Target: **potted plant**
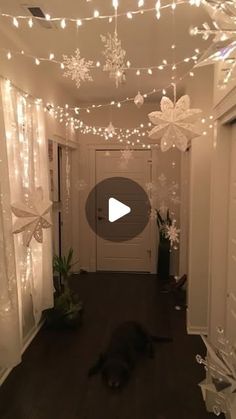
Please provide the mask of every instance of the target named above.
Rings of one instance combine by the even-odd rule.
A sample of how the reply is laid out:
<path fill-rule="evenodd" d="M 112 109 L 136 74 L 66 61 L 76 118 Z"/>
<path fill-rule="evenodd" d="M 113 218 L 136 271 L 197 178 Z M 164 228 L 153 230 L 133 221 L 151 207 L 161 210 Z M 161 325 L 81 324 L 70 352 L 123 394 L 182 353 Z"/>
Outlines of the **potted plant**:
<path fill-rule="evenodd" d="M 172 221 L 169 214 L 169 210 L 168 208 L 165 219 L 162 215 L 159 210 L 156 210 L 157 218 L 156 216 L 159 233 L 159 237 L 158 260 L 158 267 L 157 271 L 159 279 L 167 280 L 169 279 L 170 261 L 170 242 L 169 238 L 167 234 L 167 227 L 172 225 Z"/>
<path fill-rule="evenodd" d="M 46 317 L 47 325 L 58 328 L 63 327 L 75 327 L 81 324 L 83 312 L 83 305 L 79 298 L 77 294 L 72 292 L 69 285 L 69 279 L 71 274 L 71 270 L 72 266 L 78 263 L 78 261 L 72 263 L 73 255 L 73 250 L 71 247 L 67 256 L 59 256 L 55 255 L 53 259 L 53 270 L 59 274 L 59 279 L 54 296 L 54 306 L 52 309 L 46 310 Z"/>

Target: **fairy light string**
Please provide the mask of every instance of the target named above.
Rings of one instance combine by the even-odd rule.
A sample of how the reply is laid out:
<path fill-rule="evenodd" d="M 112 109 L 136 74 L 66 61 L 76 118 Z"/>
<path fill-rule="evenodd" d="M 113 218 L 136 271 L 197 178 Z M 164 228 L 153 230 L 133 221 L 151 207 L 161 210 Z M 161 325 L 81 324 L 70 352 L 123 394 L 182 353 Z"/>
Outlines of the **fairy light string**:
<path fill-rule="evenodd" d="M 5 18 L 12 21 L 13 27 L 19 28 L 20 26 L 19 21 L 27 21 L 28 25 L 26 26 L 31 30 L 34 26 L 34 22 L 41 21 L 45 21 L 53 23 L 59 22 L 61 29 L 65 30 L 68 26 L 68 23 L 74 23 L 78 27 L 82 26 L 83 23 L 91 21 L 94 21 L 98 19 L 103 20 L 108 20 L 109 23 L 111 23 L 113 19 L 117 18 L 127 17 L 130 21 L 134 17 L 138 15 L 142 15 L 155 12 L 157 19 L 160 19 L 161 13 L 162 10 L 169 9 L 173 8 L 173 2 L 168 3 L 163 5 L 159 0 L 157 0 L 155 6 L 150 8 L 139 7 L 138 10 L 130 10 L 126 12 L 122 12 L 118 13 L 114 5 L 119 2 L 113 2 L 113 6 L 115 8 L 115 13 L 102 15 L 100 13 L 96 8 L 91 16 L 79 17 L 52 17 L 48 14 L 45 14 L 45 17 L 32 16 L 22 15 L 14 15 L 7 13 L 0 13 L 0 17 Z M 200 4 L 198 0 L 177 0 L 175 3 L 175 7 L 181 5 L 189 4 L 192 6 L 199 6 Z"/>

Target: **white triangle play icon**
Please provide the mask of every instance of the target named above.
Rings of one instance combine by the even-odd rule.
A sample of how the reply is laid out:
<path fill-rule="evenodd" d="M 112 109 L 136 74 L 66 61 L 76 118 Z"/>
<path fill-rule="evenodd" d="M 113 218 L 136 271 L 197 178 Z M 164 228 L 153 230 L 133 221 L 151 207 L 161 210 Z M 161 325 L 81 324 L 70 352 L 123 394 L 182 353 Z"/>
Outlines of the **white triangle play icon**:
<path fill-rule="evenodd" d="M 131 208 L 114 198 L 109 198 L 109 222 L 114 222 L 119 219 L 123 217 L 131 212 Z"/>

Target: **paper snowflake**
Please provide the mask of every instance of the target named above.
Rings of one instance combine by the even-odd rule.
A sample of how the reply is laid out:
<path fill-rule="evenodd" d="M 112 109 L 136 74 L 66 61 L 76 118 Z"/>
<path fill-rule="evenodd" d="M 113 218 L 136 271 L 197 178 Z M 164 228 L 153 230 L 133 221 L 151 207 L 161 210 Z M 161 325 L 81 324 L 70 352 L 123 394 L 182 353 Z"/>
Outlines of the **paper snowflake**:
<path fill-rule="evenodd" d="M 132 158 L 133 160 L 133 151 L 127 148 L 127 149 L 121 151 L 121 159 L 127 161 L 131 160 Z"/>
<path fill-rule="evenodd" d="M 236 400 L 236 366 L 235 364 L 236 348 L 229 340 L 224 337 L 224 330 L 218 327 L 218 332 L 219 336 L 217 344 L 213 345 L 204 335 L 201 336 L 205 344 L 207 351 L 207 356 L 203 359 L 200 354 L 195 357 L 198 363 L 204 366 L 207 372 L 207 378 L 199 384 L 201 388 L 204 398 L 206 398 L 207 391 L 214 395 L 215 405 L 213 405 L 213 411 L 217 417 L 222 413 L 226 413 L 225 409 L 226 405 L 235 406 Z"/>
<path fill-rule="evenodd" d="M 152 193 L 150 194 L 157 199 L 158 203 L 158 209 L 161 213 L 165 213 L 171 202 L 175 205 L 181 204 L 180 203 L 180 198 L 178 195 L 179 186 L 175 181 L 171 182 L 167 182 L 169 181 L 163 173 L 158 177 L 158 181 L 156 183 L 150 182 L 146 184 L 146 188 L 148 193 Z"/>
<path fill-rule="evenodd" d="M 79 88 L 81 84 L 81 82 L 88 81 L 93 81 L 93 79 L 91 75 L 90 74 L 90 70 L 93 66 L 93 61 L 90 60 L 86 61 L 85 58 L 81 58 L 80 55 L 80 50 L 77 48 L 74 56 L 68 57 L 67 55 L 63 55 L 63 62 L 65 69 L 65 70 L 63 74 L 64 77 L 69 78 L 69 77 L 73 80 L 75 80 L 77 88 Z"/>
<path fill-rule="evenodd" d="M 171 246 L 171 248 L 174 244 L 175 243 L 179 243 L 179 238 L 180 228 L 179 230 L 176 226 L 176 222 L 174 219 L 169 226 L 168 223 L 165 228 L 166 228 L 165 232 L 166 238 L 168 238 L 170 242 Z"/>
<path fill-rule="evenodd" d="M 43 198 L 43 192 L 42 188 L 37 188 L 33 194 L 29 194 L 28 201 L 27 203 L 20 202 L 14 203 L 11 206 L 13 214 L 17 217 L 17 219 L 14 224 L 13 232 L 14 234 L 23 233 L 23 241 L 25 246 L 29 246 L 30 243 L 33 237 L 40 243 L 44 242 L 43 241 L 43 229 L 46 229 L 52 226 L 50 210 L 53 202 Z"/>
<path fill-rule="evenodd" d="M 203 28 L 193 28 L 190 33 L 194 35 L 201 34 L 206 41 L 212 34 L 214 37 L 213 42 L 203 55 L 201 57 L 195 67 L 205 66 L 220 61 L 226 61 L 232 57 L 232 62 L 235 62 L 235 58 L 231 55 L 236 49 L 236 4 L 226 4 L 222 7 L 223 2 L 215 1 L 211 4 L 205 1 L 203 5 L 213 21 L 214 27 L 212 30 L 207 23 L 203 24 Z"/>
<path fill-rule="evenodd" d="M 188 95 L 184 95 L 174 104 L 169 98 L 164 96 L 161 100 L 161 111 L 152 112 L 148 115 L 150 120 L 155 126 L 149 133 L 149 137 L 153 140 L 161 140 L 161 151 L 168 151 L 172 146 L 176 146 L 180 151 L 186 151 L 189 143 L 192 139 L 201 135 L 201 130 L 194 125 L 202 111 L 199 109 L 190 109 L 190 99 Z"/>
<path fill-rule="evenodd" d="M 120 83 L 124 82 L 126 80 L 125 75 L 125 62 L 124 60 L 126 55 L 126 51 L 122 48 L 120 39 L 119 39 L 116 30 L 113 36 L 108 32 L 107 36 L 101 35 L 101 39 L 104 44 L 104 49 L 103 54 L 105 57 L 105 64 L 102 70 L 109 72 L 110 78 L 115 80 L 116 87 L 118 87 Z"/>
<path fill-rule="evenodd" d="M 126 149 L 122 150 L 121 149 L 120 163 L 119 165 L 120 169 L 125 170 L 128 168 L 129 161 L 133 159 L 133 151 L 127 147 Z"/>

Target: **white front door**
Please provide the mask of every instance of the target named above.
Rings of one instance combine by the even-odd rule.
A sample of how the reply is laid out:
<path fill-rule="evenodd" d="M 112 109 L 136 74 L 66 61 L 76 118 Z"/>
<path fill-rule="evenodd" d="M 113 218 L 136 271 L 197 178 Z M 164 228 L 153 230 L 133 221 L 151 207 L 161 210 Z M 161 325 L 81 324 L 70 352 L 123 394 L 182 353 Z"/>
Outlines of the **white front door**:
<path fill-rule="evenodd" d="M 236 344 L 236 122 L 232 128 L 231 153 L 230 181 L 229 184 L 229 215 L 228 238 L 228 269 L 227 296 L 226 319 L 226 331 L 227 337 L 230 341 L 232 343 Z"/>
<path fill-rule="evenodd" d="M 130 240 L 119 242 L 108 241 L 98 236 L 96 240 L 97 254 L 97 270 L 104 271 L 122 271 L 147 272 L 151 272 L 151 254 L 150 249 L 151 243 L 150 222 L 140 235 Z M 96 184 L 105 179 L 115 177 L 126 177 L 137 183 L 146 191 L 146 184 L 151 181 L 151 151 L 143 150 L 133 150 L 131 158 L 127 161 L 121 159 L 121 150 L 110 150 L 108 151 L 100 150 L 96 152 Z M 97 215 L 101 210 L 101 203 L 97 198 Z M 129 204 L 132 208 L 132 200 L 136 197 L 129 197 Z"/>

